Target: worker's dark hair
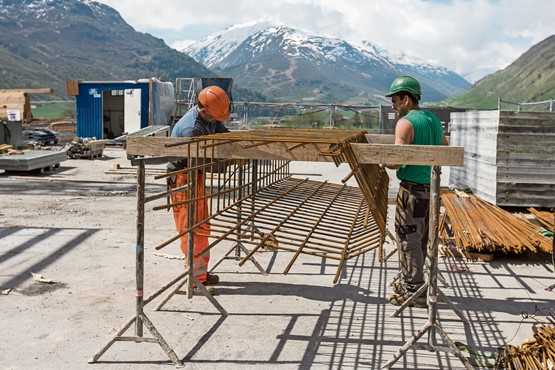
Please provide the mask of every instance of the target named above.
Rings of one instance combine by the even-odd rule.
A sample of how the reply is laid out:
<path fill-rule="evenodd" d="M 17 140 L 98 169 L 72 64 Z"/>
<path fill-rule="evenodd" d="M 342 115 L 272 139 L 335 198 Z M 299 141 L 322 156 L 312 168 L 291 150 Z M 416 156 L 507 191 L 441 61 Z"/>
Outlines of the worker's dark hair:
<path fill-rule="evenodd" d="M 398 95 L 400 99 L 402 99 L 406 96 L 410 96 L 409 97 L 413 103 L 413 104 L 417 105 L 420 99 L 420 95 L 414 95 L 408 92 L 404 91 L 401 91 L 396 94 L 397 95 Z"/>

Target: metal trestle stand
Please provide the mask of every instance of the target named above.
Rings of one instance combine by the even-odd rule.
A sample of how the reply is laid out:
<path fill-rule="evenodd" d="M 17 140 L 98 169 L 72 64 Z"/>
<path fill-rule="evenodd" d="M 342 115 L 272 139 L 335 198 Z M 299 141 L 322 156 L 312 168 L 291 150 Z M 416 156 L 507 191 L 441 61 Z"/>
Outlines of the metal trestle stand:
<path fill-rule="evenodd" d="M 136 272 L 136 315 L 128 321 L 105 346 L 104 346 L 87 362 L 94 363 L 117 341 L 126 341 L 156 343 L 164 350 L 173 364 L 177 367 L 184 366 L 175 353 L 145 314 L 143 309 L 145 304 L 152 298 L 146 300 L 143 298 L 144 274 L 144 213 L 145 181 L 145 162 L 140 159 L 137 170 L 137 217 Z M 124 336 L 125 332 L 130 328 L 132 324 L 135 324 L 135 335 L 129 336 Z M 152 337 L 143 337 L 143 325 L 151 333 Z"/>
<path fill-rule="evenodd" d="M 428 321 L 397 351 L 392 359 L 385 364 L 382 368 L 387 369 L 391 368 L 410 348 L 420 349 L 424 349 L 432 352 L 441 351 L 452 353 L 462 362 L 466 369 L 472 370 L 473 367 L 443 329 L 438 321 L 437 314 L 437 308 L 438 296 L 448 304 L 465 323 L 469 322 L 462 314 L 447 298 L 440 290 L 437 286 L 438 274 L 438 239 L 439 219 L 440 197 L 440 178 L 441 166 L 432 166 L 432 173 L 430 195 L 430 238 L 427 255 L 429 271 L 429 275 L 428 282 L 425 284 L 391 316 L 395 316 L 427 290 L 428 316 Z M 428 333 L 428 344 L 418 344 L 416 343 L 425 333 Z M 445 344 L 444 346 L 439 346 L 436 341 L 436 333 L 439 333 Z"/>

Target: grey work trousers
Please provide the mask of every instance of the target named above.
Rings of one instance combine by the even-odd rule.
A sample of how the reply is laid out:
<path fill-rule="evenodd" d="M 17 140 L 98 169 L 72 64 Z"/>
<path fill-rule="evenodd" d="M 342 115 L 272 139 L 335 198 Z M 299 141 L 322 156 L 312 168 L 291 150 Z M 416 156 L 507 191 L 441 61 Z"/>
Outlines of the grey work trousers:
<path fill-rule="evenodd" d="M 395 223 L 396 236 L 399 249 L 399 256 L 400 268 L 402 277 L 401 281 L 408 292 L 415 292 L 424 282 L 424 264 L 427 252 L 429 229 L 429 213 L 430 195 L 429 188 L 425 190 L 421 188 L 416 189 L 412 188 L 406 188 L 401 185 L 398 193 L 396 206 Z"/>

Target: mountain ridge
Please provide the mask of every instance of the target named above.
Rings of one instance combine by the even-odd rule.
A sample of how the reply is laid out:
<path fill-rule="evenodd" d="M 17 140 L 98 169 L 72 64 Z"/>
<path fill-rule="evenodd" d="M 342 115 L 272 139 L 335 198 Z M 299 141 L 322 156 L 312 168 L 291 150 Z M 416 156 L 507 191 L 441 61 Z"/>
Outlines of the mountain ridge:
<path fill-rule="evenodd" d="M 165 44 L 163 40 L 146 33 L 136 32 L 113 8 L 91 0 L 0 0 L 0 71 L 3 77 L 0 84 L 1 89 L 53 87 L 55 92 L 53 97 L 65 98 L 65 82 L 70 79 L 106 81 L 117 80 L 134 80 L 153 77 L 172 82 L 178 77 L 234 77 L 234 100 L 239 101 L 282 101 L 369 104 L 389 104 L 384 95 L 393 79 L 400 74 L 411 74 L 418 78 L 423 87 L 423 101 L 464 108 L 497 109 L 497 98 L 520 102 L 555 99 L 555 34 L 535 45 L 506 68 L 483 78 L 471 86 L 464 78 L 441 67 L 399 53 L 395 54 L 380 48 L 367 41 L 356 45 L 341 40 L 309 35 L 288 27 L 252 22 L 249 30 L 234 25 L 235 40 L 232 44 L 229 39 L 210 40 L 215 50 L 202 45 L 205 59 L 212 55 L 219 56 L 206 66 Z M 46 96 L 40 95 L 37 100 L 44 100 Z M 273 32 L 263 32 L 273 26 Z"/>
<path fill-rule="evenodd" d="M 461 92 L 470 87 L 470 83 L 460 76 L 444 67 L 437 66 L 410 58 L 403 54 L 396 56 L 367 42 L 360 45 L 354 45 L 343 40 L 312 35 L 283 25 L 275 25 L 268 22 L 252 23 L 241 25 L 234 25 L 225 30 L 216 32 L 202 40 L 186 47 L 182 51 L 222 75 L 230 75 L 238 82 L 280 100 L 298 100 L 302 101 L 315 100 L 326 103 L 333 102 L 360 104 L 374 104 L 387 103 L 387 99 L 383 96 L 394 78 L 402 74 L 410 74 L 422 81 L 424 101 L 439 101 Z"/>
<path fill-rule="evenodd" d="M 54 87 L 56 96 L 61 97 L 65 96 L 65 81 L 69 79 L 92 80 L 133 80 L 152 77 L 172 81 L 177 77 L 192 77 L 214 73 L 191 58 L 167 46 L 164 41 L 151 35 L 138 32 L 125 22 L 118 12 L 108 6 L 94 1 L 60 0 L 0 0 L 0 31 L 3 36 L 0 40 L 0 62 L 3 78 L 0 88 L 21 88 Z"/>

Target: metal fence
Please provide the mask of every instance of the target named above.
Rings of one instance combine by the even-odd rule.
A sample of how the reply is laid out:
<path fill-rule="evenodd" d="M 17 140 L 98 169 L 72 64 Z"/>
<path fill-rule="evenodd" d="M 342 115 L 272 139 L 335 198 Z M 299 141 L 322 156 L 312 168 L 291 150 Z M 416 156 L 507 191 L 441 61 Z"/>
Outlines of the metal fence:
<path fill-rule="evenodd" d="M 251 129 L 269 127 L 316 128 L 362 129 L 366 130 L 379 128 L 380 107 L 337 104 L 311 104 L 289 103 L 247 102 L 235 102 L 233 115 L 229 125 L 233 128 L 247 128 Z"/>
<path fill-rule="evenodd" d="M 522 111 L 550 112 L 555 112 L 555 100 L 553 99 L 543 101 L 535 102 L 530 102 L 518 103 L 502 100 L 500 97 L 498 100 L 498 109 L 506 108 L 503 110 L 516 110 L 517 112 Z"/>

